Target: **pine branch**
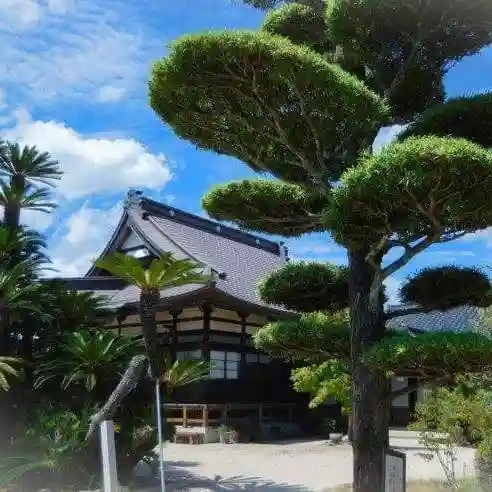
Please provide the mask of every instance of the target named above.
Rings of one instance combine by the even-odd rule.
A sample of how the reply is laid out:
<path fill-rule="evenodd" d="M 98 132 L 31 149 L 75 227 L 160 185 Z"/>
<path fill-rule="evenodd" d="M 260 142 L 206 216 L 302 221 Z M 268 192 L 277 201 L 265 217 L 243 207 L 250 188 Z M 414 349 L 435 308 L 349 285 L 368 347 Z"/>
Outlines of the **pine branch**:
<path fill-rule="evenodd" d="M 404 266 L 412 259 L 417 255 L 422 252 L 434 243 L 438 242 L 440 234 L 439 232 L 435 232 L 424 238 L 424 239 L 414 246 L 406 246 L 404 254 L 398 259 L 386 267 L 381 270 L 381 279 L 385 279 Z"/>

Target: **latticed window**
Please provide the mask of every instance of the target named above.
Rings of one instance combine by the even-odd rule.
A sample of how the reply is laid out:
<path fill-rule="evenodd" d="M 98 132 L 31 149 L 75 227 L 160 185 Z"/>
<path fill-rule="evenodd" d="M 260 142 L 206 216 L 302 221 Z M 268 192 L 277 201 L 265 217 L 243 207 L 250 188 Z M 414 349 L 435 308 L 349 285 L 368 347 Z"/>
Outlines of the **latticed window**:
<path fill-rule="evenodd" d="M 239 375 L 240 353 L 234 352 L 216 351 L 212 350 L 210 353 L 210 360 L 211 366 L 210 373 L 210 377 L 214 379 L 238 379 Z"/>
<path fill-rule="evenodd" d="M 181 351 L 177 352 L 176 354 L 177 360 L 195 360 L 202 359 L 202 354 L 201 350 L 197 349 L 199 350 Z"/>
<path fill-rule="evenodd" d="M 255 353 L 249 353 L 247 354 L 246 355 L 246 361 L 248 364 L 257 363 L 264 364 L 268 364 L 272 361 L 268 355 Z"/>

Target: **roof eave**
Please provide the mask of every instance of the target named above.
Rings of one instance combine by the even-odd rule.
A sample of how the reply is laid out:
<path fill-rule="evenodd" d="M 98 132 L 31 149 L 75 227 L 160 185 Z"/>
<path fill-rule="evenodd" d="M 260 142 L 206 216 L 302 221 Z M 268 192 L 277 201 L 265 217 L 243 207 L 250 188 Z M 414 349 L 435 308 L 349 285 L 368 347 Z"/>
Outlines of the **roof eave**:
<path fill-rule="evenodd" d="M 180 309 L 207 302 L 220 307 L 253 314 L 262 315 L 279 319 L 292 319 L 297 317 L 297 313 L 246 301 L 233 296 L 211 285 L 206 285 L 202 287 L 189 292 L 171 297 L 162 298 L 159 303 L 159 308 L 170 309 Z M 120 308 L 138 308 L 138 301 L 127 303 L 115 307 Z"/>

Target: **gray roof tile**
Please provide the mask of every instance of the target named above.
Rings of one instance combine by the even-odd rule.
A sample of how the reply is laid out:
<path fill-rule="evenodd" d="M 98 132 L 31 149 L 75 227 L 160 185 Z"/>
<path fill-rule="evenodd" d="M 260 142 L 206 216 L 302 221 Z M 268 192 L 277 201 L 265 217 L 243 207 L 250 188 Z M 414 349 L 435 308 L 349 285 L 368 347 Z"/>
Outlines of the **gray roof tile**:
<path fill-rule="evenodd" d="M 480 318 L 481 312 L 479 308 L 472 306 L 462 306 L 444 312 L 440 311 L 433 311 L 426 313 L 411 314 L 392 319 L 388 323 L 388 327 L 399 329 L 407 328 L 419 331 L 457 331 L 457 332 L 470 330 L 477 324 Z"/>
<path fill-rule="evenodd" d="M 140 295 L 140 290 L 134 286 L 128 286 L 120 291 L 113 297 L 110 300 L 109 305 L 113 307 L 118 307 L 127 304 L 138 302 Z M 162 299 L 170 299 L 202 289 L 204 285 L 190 284 L 189 285 L 181 286 L 163 290 L 160 293 Z"/>
<path fill-rule="evenodd" d="M 226 277 L 222 280 L 218 279 L 215 287 L 234 297 L 254 304 L 265 305 L 258 295 L 257 288 L 259 282 L 284 264 L 285 260 L 278 255 L 250 245 L 242 243 L 221 235 L 208 233 L 194 227 L 178 223 L 165 217 L 149 216 L 148 221 L 156 226 L 161 233 L 183 249 L 189 257 L 200 263 L 208 266 L 219 273 L 224 273 Z"/>
<path fill-rule="evenodd" d="M 129 192 L 125 205 L 124 216 L 105 250 L 105 254 L 118 250 L 128 228 L 134 231 L 155 255 L 170 251 L 176 258 L 189 258 L 218 274 L 215 284 L 216 289 L 241 301 L 278 310 L 284 310 L 276 306 L 265 305 L 259 297 L 257 291 L 258 283 L 272 272 L 282 266 L 286 262 L 282 246 L 272 241 L 219 224 L 207 219 L 149 200 L 137 192 Z M 113 307 L 138 301 L 139 291 L 136 287 L 126 286 L 112 296 L 110 302 Z M 161 292 L 165 299 L 202 289 L 203 285 L 191 285 Z M 98 275 L 97 269 L 92 268 L 87 275 L 93 278 Z M 219 275 L 224 273 L 224 279 Z"/>

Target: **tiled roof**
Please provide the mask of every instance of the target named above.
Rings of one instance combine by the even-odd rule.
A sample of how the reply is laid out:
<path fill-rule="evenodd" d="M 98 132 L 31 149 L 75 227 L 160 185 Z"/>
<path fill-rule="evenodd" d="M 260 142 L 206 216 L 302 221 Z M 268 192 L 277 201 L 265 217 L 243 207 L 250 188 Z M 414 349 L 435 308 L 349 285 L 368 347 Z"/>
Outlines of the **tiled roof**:
<path fill-rule="evenodd" d="M 240 301 L 283 312 L 281 308 L 267 305 L 258 297 L 257 288 L 259 282 L 285 263 L 286 252 L 283 245 L 215 222 L 148 199 L 137 192 L 129 192 L 125 205 L 124 216 L 103 254 L 117 250 L 124 236 L 124 230 L 131 229 L 146 245 L 150 251 L 157 255 L 164 252 L 172 252 L 176 258 L 189 258 L 217 274 L 214 289 Z M 115 293 L 109 304 L 116 306 L 138 301 L 139 293 L 138 289 L 128 286 Z M 170 298 L 202 290 L 204 285 L 190 285 L 161 292 L 163 298 Z M 92 268 L 88 273 L 86 278 L 97 278 L 97 269 Z"/>
<path fill-rule="evenodd" d="M 477 324 L 480 318 L 481 313 L 481 309 L 471 306 L 462 306 L 445 312 L 439 311 L 433 311 L 426 313 L 411 314 L 392 319 L 388 323 L 388 327 L 396 329 L 401 329 L 405 328 L 417 331 L 467 331 Z M 403 308 L 399 305 L 398 309 Z"/>
<path fill-rule="evenodd" d="M 118 307 L 123 305 L 137 302 L 139 299 L 140 292 L 138 288 L 134 286 L 128 286 L 115 294 L 109 301 L 109 306 Z M 162 299 L 170 299 L 197 291 L 204 288 L 204 285 L 191 284 L 163 290 L 160 293 Z"/>

